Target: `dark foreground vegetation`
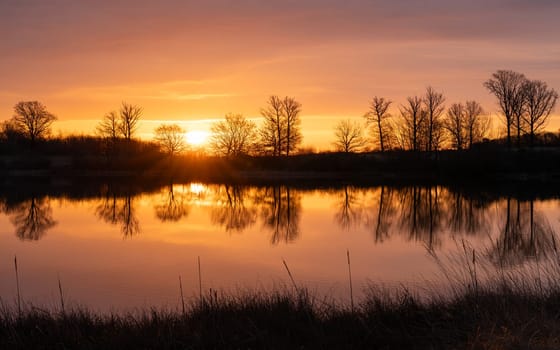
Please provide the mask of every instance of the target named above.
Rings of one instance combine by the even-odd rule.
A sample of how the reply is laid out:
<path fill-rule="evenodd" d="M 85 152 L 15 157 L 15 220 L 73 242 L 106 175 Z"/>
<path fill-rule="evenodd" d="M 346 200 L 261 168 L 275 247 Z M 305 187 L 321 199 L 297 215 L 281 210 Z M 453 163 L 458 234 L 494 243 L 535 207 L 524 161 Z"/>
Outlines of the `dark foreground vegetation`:
<path fill-rule="evenodd" d="M 238 296 L 210 294 L 201 300 L 188 305 L 185 310 L 146 310 L 129 314 L 100 315 L 82 308 L 63 311 L 48 311 L 30 306 L 20 313 L 5 306 L 0 313 L 0 349 L 13 349 L 55 348 L 64 349 L 130 349 L 261 348 L 293 348 L 448 349 L 551 349 L 560 347 L 560 289 L 545 291 L 524 284 L 513 287 L 513 283 L 486 288 L 468 288 L 451 298 L 434 298 L 428 301 L 422 301 L 404 289 L 392 294 L 373 289 L 363 302 L 352 309 L 331 301 L 318 300 L 306 292 L 248 293 Z"/>

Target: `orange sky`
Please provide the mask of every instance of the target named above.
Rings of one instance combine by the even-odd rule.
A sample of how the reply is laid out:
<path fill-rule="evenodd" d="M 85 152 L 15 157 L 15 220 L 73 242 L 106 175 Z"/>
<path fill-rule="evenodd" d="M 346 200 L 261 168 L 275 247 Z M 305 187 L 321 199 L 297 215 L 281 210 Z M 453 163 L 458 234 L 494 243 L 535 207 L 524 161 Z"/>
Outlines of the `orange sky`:
<path fill-rule="evenodd" d="M 479 100 L 488 112 L 497 114 L 497 104 L 481 84 L 497 69 L 516 69 L 531 78 L 544 80 L 555 89 L 560 89 L 560 43 L 557 38 L 560 28 L 560 3 L 551 0 L 525 1 L 518 0 L 474 1 L 460 4 L 442 0 L 415 1 L 313 0 L 267 2 L 214 0 L 204 2 L 168 0 L 158 2 L 122 0 L 108 2 L 59 0 L 55 1 L 24 0 L 1 2 L 0 8 L 0 120 L 10 119 L 14 103 L 23 100 L 40 100 L 60 119 L 54 126 L 54 132 L 91 133 L 102 116 L 125 101 L 143 106 L 144 114 L 140 134 L 146 138 L 161 121 L 183 121 L 188 130 L 208 129 L 211 121 L 221 118 L 229 111 L 256 119 L 269 94 L 293 96 L 303 104 L 302 119 L 303 145 L 326 149 L 333 140 L 333 125 L 342 118 L 361 120 L 368 107 L 368 100 L 376 94 L 395 100 L 394 113 L 407 96 L 422 93 L 428 84 L 445 93 L 448 104 L 471 99 Z M 554 130 L 560 129 L 560 117 L 555 114 L 547 128 Z"/>

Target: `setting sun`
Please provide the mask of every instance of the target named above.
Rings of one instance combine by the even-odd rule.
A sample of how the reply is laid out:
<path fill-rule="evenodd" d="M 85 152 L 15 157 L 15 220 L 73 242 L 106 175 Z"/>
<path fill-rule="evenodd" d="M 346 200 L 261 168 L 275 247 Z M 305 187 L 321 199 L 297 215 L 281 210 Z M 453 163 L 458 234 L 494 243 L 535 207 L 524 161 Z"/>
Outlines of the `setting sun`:
<path fill-rule="evenodd" d="M 189 145 L 194 146 L 199 146 L 208 142 L 209 134 L 207 131 L 196 130 L 192 130 L 194 131 L 188 131 L 185 135 L 186 141 Z"/>

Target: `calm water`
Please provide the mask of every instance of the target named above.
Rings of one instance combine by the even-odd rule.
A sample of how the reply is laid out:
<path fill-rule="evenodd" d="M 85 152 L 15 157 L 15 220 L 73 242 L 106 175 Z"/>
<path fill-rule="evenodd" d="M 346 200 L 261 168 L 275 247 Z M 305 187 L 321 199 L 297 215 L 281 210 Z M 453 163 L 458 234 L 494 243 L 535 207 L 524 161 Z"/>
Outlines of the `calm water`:
<path fill-rule="evenodd" d="M 112 191 L 110 187 L 103 187 L 86 195 L 6 195 L 0 199 L 0 297 L 3 302 L 13 303 L 16 295 L 14 256 L 18 259 L 21 293 L 25 302 L 55 307 L 59 301 L 58 278 L 61 282 L 67 303 L 85 305 L 97 310 L 126 310 L 148 306 L 177 307 L 179 302 L 178 276 L 182 277 L 185 294 L 189 299 L 199 295 L 198 256 L 201 262 L 202 288 L 233 292 L 246 289 L 269 289 L 290 284 L 283 260 L 287 263 L 297 283 L 346 303 L 349 298 L 347 252 L 350 251 L 352 275 L 357 298 L 370 283 L 390 286 L 406 285 L 419 291 L 448 286 L 449 281 L 442 272 L 442 267 L 457 264 L 474 249 L 479 258 L 506 269 L 517 269 L 532 265 L 553 252 L 556 246 L 560 215 L 560 203 L 557 199 L 521 200 L 506 196 L 491 196 L 480 193 L 455 192 L 443 187 L 387 187 L 365 188 L 347 187 L 307 190 L 284 187 L 246 187 L 192 183 L 169 186 L 147 193 Z"/>

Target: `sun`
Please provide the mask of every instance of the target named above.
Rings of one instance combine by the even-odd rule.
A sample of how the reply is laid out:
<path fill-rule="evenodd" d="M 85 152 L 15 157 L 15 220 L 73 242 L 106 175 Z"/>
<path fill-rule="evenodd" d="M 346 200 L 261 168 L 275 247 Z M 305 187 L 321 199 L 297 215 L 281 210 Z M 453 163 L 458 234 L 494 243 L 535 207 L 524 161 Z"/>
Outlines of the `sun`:
<path fill-rule="evenodd" d="M 189 145 L 194 146 L 200 146 L 208 142 L 209 134 L 207 131 L 198 130 L 194 130 L 192 131 L 188 131 L 185 135 L 186 141 Z"/>

